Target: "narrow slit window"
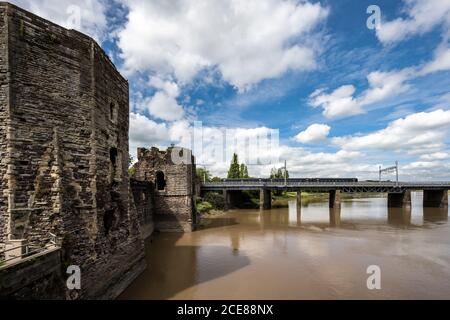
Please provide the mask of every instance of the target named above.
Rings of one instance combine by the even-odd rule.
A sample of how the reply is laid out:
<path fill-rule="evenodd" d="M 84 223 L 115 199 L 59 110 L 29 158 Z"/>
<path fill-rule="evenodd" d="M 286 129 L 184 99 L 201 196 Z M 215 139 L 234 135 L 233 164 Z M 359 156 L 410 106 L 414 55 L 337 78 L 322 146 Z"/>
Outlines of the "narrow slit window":
<path fill-rule="evenodd" d="M 166 187 L 166 183 L 164 173 L 160 171 L 156 173 L 156 186 L 158 191 L 164 191 Z"/>

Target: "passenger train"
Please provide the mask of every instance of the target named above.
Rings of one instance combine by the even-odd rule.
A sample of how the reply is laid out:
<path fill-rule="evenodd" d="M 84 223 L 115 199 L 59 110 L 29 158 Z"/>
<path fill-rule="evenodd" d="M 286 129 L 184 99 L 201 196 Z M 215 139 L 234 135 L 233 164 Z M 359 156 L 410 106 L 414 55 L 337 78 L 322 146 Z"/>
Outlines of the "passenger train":
<path fill-rule="evenodd" d="M 288 178 L 289 182 L 300 183 L 357 183 L 359 179 L 355 178 Z M 256 179 L 252 178 L 250 179 L 222 179 L 222 182 L 235 182 L 244 181 L 249 183 L 253 182 L 266 181 L 284 183 L 286 179 Z"/>

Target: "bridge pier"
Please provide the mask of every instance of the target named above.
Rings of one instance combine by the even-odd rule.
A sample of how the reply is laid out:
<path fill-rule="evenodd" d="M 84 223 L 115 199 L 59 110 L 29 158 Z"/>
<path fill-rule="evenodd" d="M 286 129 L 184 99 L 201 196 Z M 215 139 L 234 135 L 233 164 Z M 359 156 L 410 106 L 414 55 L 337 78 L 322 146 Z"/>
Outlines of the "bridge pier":
<path fill-rule="evenodd" d="M 331 190 L 329 193 L 329 206 L 330 226 L 332 227 L 336 227 L 340 226 L 341 222 L 341 191 L 339 190 Z"/>
<path fill-rule="evenodd" d="M 424 190 L 423 197 L 423 204 L 424 208 L 437 208 L 448 209 L 448 190 Z"/>
<path fill-rule="evenodd" d="M 296 202 L 297 212 L 297 217 L 301 217 L 301 210 L 302 204 L 301 191 L 298 191 L 297 193 L 296 200 L 297 204 Z"/>
<path fill-rule="evenodd" d="M 333 208 L 329 208 L 330 224 L 331 227 L 339 227 L 341 223 L 341 209 L 340 207 L 337 207 Z"/>
<path fill-rule="evenodd" d="M 272 206 L 271 191 L 270 189 L 260 189 L 260 209 L 263 210 L 270 210 Z"/>
<path fill-rule="evenodd" d="M 329 208 L 335 209 L 336 208 L 340 208 L 341 204 L 341 196 L 340 198 L 341 191 L 339 190 L 331 190 L 329 193 Z"/>
<path fill-rule="evenodd" d="M 388 193 L 388 208 L 411 208 L 411 191 L 408 190 L 401 193 Z"/>
<path fill-rule="evenodd" d="M 226 211 L 230 210 L 231 204 L 231 199 L 230 192 L 228 190 L 224 189 L 223 191 L 224 203 L 224 211 Z"/>

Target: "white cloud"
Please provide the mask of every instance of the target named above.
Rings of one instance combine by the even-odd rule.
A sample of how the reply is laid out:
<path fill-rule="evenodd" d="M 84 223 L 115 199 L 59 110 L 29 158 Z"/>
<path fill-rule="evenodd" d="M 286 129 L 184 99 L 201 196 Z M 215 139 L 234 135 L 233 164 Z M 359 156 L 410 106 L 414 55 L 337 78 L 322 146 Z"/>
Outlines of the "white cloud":
<path fill-rule="evenodd" d="M 159 92 L 156 93 L 153 97 L 146 99 L 146 105 L 150 113 L 155 117 L 164 120 L 168 121 L 172 121 L 179 120 L 183 118 L 184 114 L 183 108 L 179 105 L 176 99 L 165 92 Z"/>
<path fill-rule="evenodd" d="M 364 106 L 379 102 L 389 98 L 403 92 L 407 91 L 409 87 L 404 82 L 414 75 L 412 69 L 405 69 L 400 71 L 380 72 L 378 71 L 370 73 L 368 76 L 369 89 L 365 91 L 361 98 L 359 102 L 361 106 Z"/>
<path fill-rule="evenodd" d="M 428 63 L 424 66 L 421 72 L 422 75 L 426 75 L 435 72 L 441 71 L 450 70 L 450 48 L 445 45 L 440 45 L 442 46 L 439 46 L 434 55 L 434 59 Z"/>
<path fill-rule="evenodd" d="M 378 179 L 378 158 L 372 159 L 370 154 L 362 153 L 374 149 L 379 149 L 397 151 L 407 154 L 416 152 L 420 157 L 412 162 L 401 162 L 401 178 L 406 180 L 417 179 L 443 179 L 450 178 L 450 171 L 443 173 L 443 168 L 450 168 L 446 161 L 449 156 L 447 152 L 429 150 L 442 150 L 444 147 L 442 143 L 442 132 L 449 128 L 450 118 L 450 111 L 440 110 L 428 113 L 418 113 L 393 122 L 386 129 L 364 136 L 354 137 L 335 138 L 334 143 L 344 148 L 336 152 L 314 152 L 301 148 L 279 145 L 269 148 L 265 144 L 245 143 L 256 137 L 268 135 L 274 131 L 268 128 L 262 127 L 250 129 L 240 128 L 228 131 L 228 135 L 224 135 L 226 128 L 216 127 L 203 127 L 202 133 L 193 135 L 193 128 L 187 121 L 178 121 L 167 124 L 159 124 L 141 115 L 131 114 L 130 151 L 135 158 L 137 147 L 150 147 L 154 146 L 165 147 L 172 143 L 195 150 L 196 162 L 199 166 L 205 166 L 214 175 L 225 177 L 227 172 L 232 154 L 236 152 L 239 156 L 241 162 L 247 162 L 255 155 L 262 160 L 262 164 L 249 166 L 250 175 L 257 177 L 269 177 L 272 167 L 282 167 L 287 160 L 288 169 L 292 177 L 356 177 L 362 179 Z M 203 148 L 194 148 L 194 144 L 198 144 L 202 137 Z M 225 146 L 224 139 L 228 142 Z M 273 154 L 279 156 L 274 158 Z"/>
<path fill-rule="evenodd" d="M 436 152 L 438 153 L 426 154 L 421 156 L 420 159 L 424 161 L 432 161 L 441 160 L 445 160 L 450 158 L 450 154 L 445 152 Z"/>
<path fill-rule="evenodd" d="M 180 94 L 179 86 L 175 82 L 165 81 L 158 77 L 151 77 L 149 81 L 149 85 L 154 88 L 159 90 L 151 97 L 146 98 L 140 103 L 145 106 L 139 109 L 147 109 L 152 116 L 167 121 L 174 121 L 183 119 L 185 114 L 182 106 L 178 103 L 177 99 Z"/>
<path fill-rule="evenodd" d="M 152 71 L 162 75 L 174 75 L 178 82 L 187 83 L 201 71 L 206 68 L 219 70 L 224 80 L 242 90 L 265 79 L 276 78 L 290 70 L 308 70 L 315 67 L 315 44 L 312 40 L 311 35 L 317 25 L 327 17 L 329 11 L 318 3 L 289 0 L 281 2 L 274 0 L 220 1 L 198 0 L 165 1 L 124 0 L 129 9 L 128 22 L 118 34 L 118 44 L 122 52 L 126 72 L 133 73 L 139 71 Z"/>
<path fill-rule="evenodd" d="M 74 29 L 87 34 L 99 41 L 104 39 L 107 26 L 106 11 L 106 7 L 103 0 L 42 0 L 38 1 L 34 0 L 11 0 L 10 2 L 35 14 L 69 29 Z"/>
<path fill-rule="evenodd" d="M 377 71 L 369 74 L 367 78 L 369 85 L 368 89 L 358 96 L 354 96 L 356 89 L 353 85 L 345 85 L 340 87 L 330 94 L 324 93 L 323 90 L 316 90 L 310 97 L 310 105 L 316 108 L 322 107 L 324 116 L 328 118 L 333 118 L 356 115 L 364 112 L 363 107 L 385 100 L 407 90 L 408 86 L 404 83 L 412 76 L 413 72 L 409 69 L 405 69 L 400 71 L 382 72 Z"/>
<path fill-rule="evenodd" d="M 380 41 L 385 44 L 389 44 L 401 41 L 413 35 L 420 35 L 429 32 L 435 27 L 442 24 L 448 29 L 450 25 L 450 0 L 404 0 L 405 5 L 404 11 L 407 17 L 405 18 L 398 18 L 394 20 L 382 22 L 381 27 L 377 32 L 377 36 Z"/>
<path fill-rule="evenodd" d="M 150 145 L 155 145 L 166 142 L 169 135 L 169 132 L 166 124 L 159 124 L 156 122 L 151 120 L 144 116 L 134 113 L 130 113 L 130 140 L 132 145 L 136 146 L 140 144 L 143 147 Z"/>
<path fill-rule="evenodd" d="M 327 125 L 321 124 L 314 124 L 310 126 L 306 129 L 306 130 L 298 134 L 295 138 L 295 140 L 301 143 L 307 144 L 316 143 L 326 140 L 328 136 L 331 129 L 331 127 Z"/>
<path fill-rule="evenodd" d="M 327 94 L 322 91 L 317 91 L 313 93 L 310 97 L 310 105 L 316 108 L 321 106 L 323 109 L 323 115 L 328 118 L 334 118 L 344 116 L 349 116 L 358 114 L 362 113 L 361 107 L 358 104 L 353 97 L 356 90 L 354 86 L 350 85 L 346 85 L 340 87 L 330 94 Z"/>
<path fill-rule="evenodd" d="M 450 110 L 445 111 L 440 109 L 432 112 L 424 112 L 416 113 L 390 123 L 387 128 L 381 130 L 370 134 L 359 136 L 338 137 L 333 139 L 334 144 L 346 150 L 367 150 L 371 149 L 378 150 L 389 150 L 397 152 L 406 152 L 409 154 L 416 154 L 421 155 L 433 152 L 439 152 L 444 146 L 444 138 L 450 127 Z"/>
<path fill-rule="evenodd" d="M 175 82 L 169 81 L 165 81 L 158 77 L 151 77 L 149 80 L 149 85 L 157 89 L 164 91 L 168 95 L 174 97 L 178 97 L 180 93 L 179 87 L 178 86 Z"/>

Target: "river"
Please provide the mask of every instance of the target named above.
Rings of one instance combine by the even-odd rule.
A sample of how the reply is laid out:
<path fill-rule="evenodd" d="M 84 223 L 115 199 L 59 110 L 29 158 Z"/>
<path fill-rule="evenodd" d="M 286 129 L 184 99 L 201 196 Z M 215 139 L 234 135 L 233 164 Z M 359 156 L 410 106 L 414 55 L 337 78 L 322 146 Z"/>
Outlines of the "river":
<path fill-rule="evenodd" d="M 422 193 L 413 193 L 411 215 L 392 212 L 388 215 L 387 198 L 365 198 L 342 201 L 340 226 L 330 227 L 330 214 L 327 201 L 304 203 L 298 216 L 295 202 L 291 203 L 289 209 L 277 209 L 261 212 L 257 210 L 233 210 L 221 216 L 206 219 L 201 230 L 190 234 L 155 234 L 146 244 L 148 269 L 121 295 L 120 299 L 335 299 L 450 299 L 450 226 L 447 219 L 448 213 L 438 209 L 422 209 Z M 369 290 L 367 286 L 367 268 L 372 265 L 379 266 L 381 273 L 381 290 Z"/>

